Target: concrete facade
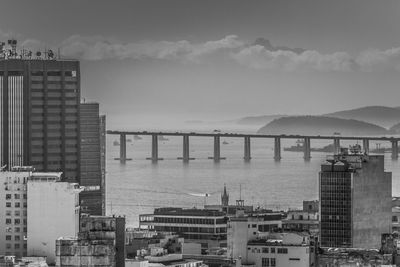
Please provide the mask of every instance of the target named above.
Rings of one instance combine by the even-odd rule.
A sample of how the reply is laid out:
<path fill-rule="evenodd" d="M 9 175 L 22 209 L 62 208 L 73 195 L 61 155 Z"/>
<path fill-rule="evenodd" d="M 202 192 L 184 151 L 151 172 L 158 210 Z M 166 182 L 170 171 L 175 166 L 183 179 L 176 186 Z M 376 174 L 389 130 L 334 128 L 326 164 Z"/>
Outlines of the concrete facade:
<path fill-rule="evenodd" d="M 60 173 L 56 176 L 43 173 L 34 173 L 27 183 L 28 213 L 27 219 L 28 221 L 28 231 L 27 252 L 28 256 L 46 256 L 49 264 L 55 264 L 55 241 L 62 236 L 70 236 L 74 237 L 78 233 L 79 227 L 79 217 L 80 213 L 79 206 L 79 193 L 83 190 L 78 184 L 74 183 L 60 182 Z"/>
<path fill-rule="evenodd" d="M 0 208 L 0 255 L 13 255 L 19 257 L 27 256 L 27 243 L 26 239 L 27 235 L 27 182 L 32 173 L 32 168 L 14 168 L 10 171 L 0 171 L 0 204 L 1 202 Z"/>
<path fill-rule="evenodd" d="M 200 243 L 202 246 L 202 252 L 206 253 L 207 249 L 215 247 L 226 247 L 226 243 L 227 219 L 224 212 L 215 210 L 197 209 L 186 209 L 170 207 L 171 208 L 161 208 L 155 209 L 154 214 L 149 214 L 139 215 L 139 228 L 153 230 L 160 232 L 172 232 L 179 233 L 182 238 L 183 236 L 188 243 Z"/>
<path fill-rule="evenodd" d="M 260 236 L 273 230 L 282 227 L 282 214 L 269 214 L 269 215 L 257 217 L 235 217 L 231 218 L 228 222 L 227 231 L 227 257 L 231 259 L 235 259 L 242 258 L 242 262 L 246 262 L 248 260 L 247 255 L 247 245 L 249 241 L 254 240 L 260 237 Z"/>
<path fill-rule="evenodd" d="M 81 218 L 79 235 L 73 238 L 63 237 L 57 239 L 56 246 L 56 266 L 100 266 L 121 267 L 125 267 L 125 217 L 90 216 L 85 216 Z"/>
<path fill-rule="evenodd" d="M 295 233 L 284 233 L 280 234 L 276 234 L 264 240 L 256 240 L 248 242 L 247 251 L 247 263 L 257 267 L 307 267 L 314 266 L 315 258 L 315 249 L 313 245 L 310 241 L 309 236 Z"/>
<path fill-rule="evenodd" d="M 391 209 L 392 204 L 391 173 L 384 171 L 384 155 L 378 155 L 350 154 L 343 152 L 325 163 L 321 167 L 319 182 L 320 206 L 320 239 L 322 247 L 344 247 L 367 248 L 380 248 L 381 235 L 385 233 L 391 233 L 391 222 L 392 218 Z"/>

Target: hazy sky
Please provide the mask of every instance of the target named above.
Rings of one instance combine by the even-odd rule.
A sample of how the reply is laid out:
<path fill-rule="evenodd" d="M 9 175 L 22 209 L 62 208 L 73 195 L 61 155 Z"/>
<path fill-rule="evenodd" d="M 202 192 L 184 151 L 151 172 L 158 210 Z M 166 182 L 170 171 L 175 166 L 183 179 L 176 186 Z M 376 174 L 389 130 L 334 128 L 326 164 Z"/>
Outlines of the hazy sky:
<path fill-rule="evenodd" d="M 400 106 L 400 1 L 396 0 L 301 0 L 250 1 L 220 0 L 98 1 L 14 1 L 2 1 L 0 12 L 0 37 L 5 40 L 9 37 L 16 37 L 24 47 L 39 49 L 46 47 L 60 48 L 64 57 L 79 58 L 82 62 L 82 97 L 100 102 L 103 110 L 112 120 L 123 114 L 127 117 L 138 118 L 150 117 L 156 121 L 158 117 L 170 116 L 174 118 L 214 120 L 261 114 L 315 114 L 370 105 Z M 257 38 L 266 38 L 263 42 L 254 43 Z"/>

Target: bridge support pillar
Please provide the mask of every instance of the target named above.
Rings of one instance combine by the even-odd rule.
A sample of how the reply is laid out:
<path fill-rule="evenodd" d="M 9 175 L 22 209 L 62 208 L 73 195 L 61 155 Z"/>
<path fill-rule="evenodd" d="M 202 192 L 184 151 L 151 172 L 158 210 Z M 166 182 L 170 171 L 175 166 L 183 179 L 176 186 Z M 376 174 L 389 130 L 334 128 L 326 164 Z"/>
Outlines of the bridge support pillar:
<path fill-rule="evenodd" d="M 398 142 L 397 140 L 393 140 L 391 141 L 392 145 L 392 159 L 397 160 L 398 158 Z"/>
<path fill-rule="evenodd" d="M 303 145 L 304 153 L 304 160 L 308 161 L 309 160 L 311 159 L 311 147 L 310 140 L 312 140 L 308 137 L 306 137 L 305 136 Z"/>
<path fill-rule="evenodd" d="M 125 133 L 121 133 L 120 136 L 120 156 L 119 158 L 115 158 L 115 160 L 119 160 L 121 162 L 119 163 L 125 164 L 127 160 L 132 160 L 129 158 L 127 158 L 126 149 L 126 135 Z"/>
<path fill-rule="evenodd" d="M 214 158 L 213 156 L 214 162 L 219 162 L 220 160 L 220 136 L 214 136 Z"/>
<path fill-rule="evenodd" d="M 274 160 L 277 161 L 281 160 L 281 142 L 280 137 L 275 137 L 274 142 Z"/>
<path fill-rule="evenodd" d="M 147 158 L 147 160 L 151 160 L 154 164 L 155 163 L 159 160 L 162 160 L 162 158 L 159 158 L 158 155 L 158 135 L 156 134 L 152 134 L 152 153 L 150 158 Z"/>
<path fill-rule="evenodd" d="M 251 160 L 251 143 L 250 138 L 249 136 L 245 136 L 244 139 L 244 159 L 247 163 L 248 162 Z"/>
<path fill-rule="evenodd" d="M 213 157 L 209 157 L 209 159 L 213 159 L 215 163 L 219 163 L 221 159 L 222 160 L 226 159 L 225 157 L 221 157 L 220 152 L 220 136 L 218 135 L 214 135 L 214 152 Z"/>
<path fill-rule="evenodd" d="M 334 138 L 333 141 L 333 145 L 334 151 L 333 151 L 335 155 L 339 154 L 340 152 L 340 139 L 338 138 Z"/>
<path fill-rule="evenodd" d="M 363 146 L 364 152 L 365 154 L 369 154 L 369 139 L 363 139 Z"/>
<path fill-rule="evenodd" d="M 194 158 L 190 158 L 189 149 L 189 135 L 185 134 L 184 136 L 183 134 L 183 152 L 182 157 L 178 157 L 178 159 L 182 159 L 184 163 L 188 163 L 190 159 L 191 160 L 195 159 Z"/>

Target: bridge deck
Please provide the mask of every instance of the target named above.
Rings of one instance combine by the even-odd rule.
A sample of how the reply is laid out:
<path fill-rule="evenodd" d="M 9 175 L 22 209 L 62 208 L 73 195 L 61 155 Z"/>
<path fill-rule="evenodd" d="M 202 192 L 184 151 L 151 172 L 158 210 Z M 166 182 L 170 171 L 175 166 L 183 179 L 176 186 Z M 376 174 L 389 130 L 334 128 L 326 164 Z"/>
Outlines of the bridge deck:
<path fill-rule="evenodd" d="M 302 139 L 306 138 L 315 139 L 334 139 L 336 138 L 342 140 L 364 140 L 387 141 L 399 141 L 400 137 L 396 137 L 372 136 L 345 136 L 333 135 L 329 136 L 315 135 L 284 135 L 286 134 L 278 135 L 255 134 L 233 133 L 210 133 L 188 132 L 159 132 L 137 131 L 116 131 L 108 130 L 106 134 L 115 135 L 119 135 L 123 134 L 128 135 L 151 135 L 174 136 L 187 136 L 210 137 L 218 136 L 223 137 L 237 137 L 264 138 L 272 138 L 295 139 Z"/>

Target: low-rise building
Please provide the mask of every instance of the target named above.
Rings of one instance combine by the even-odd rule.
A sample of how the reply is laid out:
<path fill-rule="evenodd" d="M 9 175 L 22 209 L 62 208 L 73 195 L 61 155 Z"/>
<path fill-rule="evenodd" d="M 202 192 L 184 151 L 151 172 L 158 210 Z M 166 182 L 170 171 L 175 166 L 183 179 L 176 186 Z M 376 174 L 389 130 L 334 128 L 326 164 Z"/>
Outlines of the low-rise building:
<path fill-rule="evenodd" d="M 316 267 L 332 267 L 365 266 L 397 266 L 393 262 L 393 254 L 382 254 L 376 249 L 349 248 L 320 248 L 317 257 L 317 262 Z"/>
<path fill-rule="evenodd" d="M 56 266 L 92 266 L 125 267 L 125 217 L 86 216 L 81 218 L 79 235 L 76 237 L 62 237 L 56 240 Z"/>
<path fill-rule="evenodd" d="M 27 182 L 33 171 L 33 167 L 13 167 L 10 171 L 0 170 L 0 204 L 1 202 L 0 208 L 0 255 L 13 255 L 19 257 L 27 256 Z"/>
<path fill-rule="evenodd" d="M 241 257 L 245 262 L 247 259 L 247 243 L 252 240 L 256 239 L 263 235 L 282 227 L 282 220 L 286 216 L 282 213 L 271 213 L 252 215 L 244 215 L 243 213 L 235 217 L 230 218 L 228 222 L 227 236 L 228 240 L 227 249 L 227 254 L 228 258 L 233 259 L 237 259 Z"/>
<path fill-rule="evenodd" d="M 242 264 L 250 264 L 256 267 L 307 267 L 314 266 L 315 262 L 315 244 L 308 234 L 298 233 L 275 233 L 270 235 L 266 238 L 249 241 L 247 245 L 247 261 L 244 262 L 242 257 Z"/>
<path fill-rule="evenodd" d="M 0 170 L 0 198 L 5 204 L 0 206 L 0 255 L 13 255 L 19 258 L 27 256 L 42 256 L 47 257 L 49 263 L 54 262 L 55 241 L 59 236 L 66 235 L 74 235 L 78 232 L 79 212 L 79 205 L 78 194 L 83 189 L 74 183 L 61 182 L 61 173 L 49 172 L 35 172 L 33 167 L 17 167 L 11 167 L 9 171 Z"/>
<path fill-rule="evenodd" d="M 289 210 L 287 213 L 287 218 L 282 221 L 282 227 L 284 231 L 289 231 L 302 232 L 304 231 L 309 232 L 312 236 L 317 236 L 319 232 L 319 216 L 318 212 L 314 212 L 301 210 Z"/>
<path fill-rule="evenodd" d="M 207 249 L 214 247 L 227 247 L 227 236 L 226 232 L 227 226 L 227 218 L 224 212 L 215 210 L 195 209 L 171 208 L 157 208 L 153 214 L 145 214 L 139 216 L 139 227 L 142 229 L 154 230 L 158 232 L 172 232 L 177 233 L 188 242 L 200 243 L 202 246 L 202 252 L 205 253 Z"/>
<path fill-rule="evenodd" d="M 394 206 L 396 207 L 392 207 L 392 232 L 396 232 L 400 233 L 400 206 Z"/>
<path fill-rule="evenodd" d="M 61 182 L 61 173 L 32 173 L 27 182 L 27 201 L 28 199 L 27 216 L 28 225 L 27 234 L 27 256 L 43 256 L 47 257 L 47 264 L 55 264 L 55 240 L 61 236 L 76 236 L 79 229 L 79 217 L 80 213 L 79 204 L 79 194 L 83 189 L 77 183 Z"/>

